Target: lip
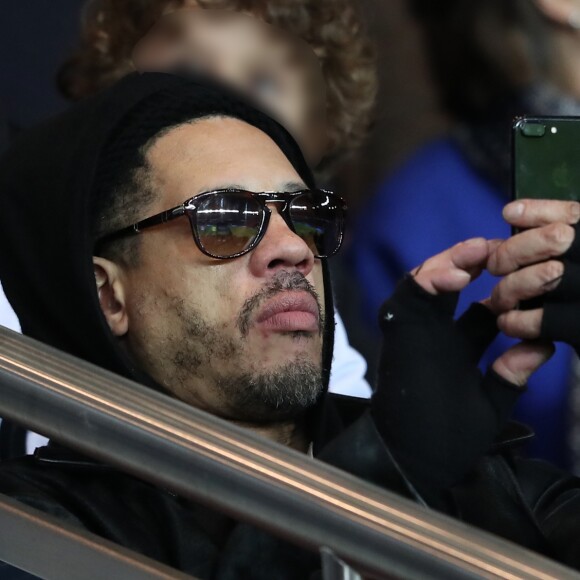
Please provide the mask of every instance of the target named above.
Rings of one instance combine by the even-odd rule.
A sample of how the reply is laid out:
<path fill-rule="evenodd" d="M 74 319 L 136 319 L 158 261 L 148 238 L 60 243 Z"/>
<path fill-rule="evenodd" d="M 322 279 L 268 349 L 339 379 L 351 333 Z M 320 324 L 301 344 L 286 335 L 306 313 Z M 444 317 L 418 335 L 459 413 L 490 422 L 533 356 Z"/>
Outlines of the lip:
<path fill-rule="evenodd" d="M 256 320 L 256 324 L 263 329 L 285 332 L 299 331 L 312 332 L 319 332 L 319 310 L 317 302 L 313 296 L 306 292 L 286 291 L 267 301 L 259 310 Z"/>

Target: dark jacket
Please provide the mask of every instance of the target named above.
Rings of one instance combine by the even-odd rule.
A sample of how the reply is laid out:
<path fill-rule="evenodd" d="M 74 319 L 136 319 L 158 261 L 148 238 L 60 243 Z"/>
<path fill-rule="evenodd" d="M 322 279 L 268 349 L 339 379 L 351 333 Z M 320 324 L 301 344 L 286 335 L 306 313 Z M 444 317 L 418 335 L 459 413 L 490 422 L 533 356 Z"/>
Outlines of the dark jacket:
<path fill-rule="evenodd" d="M 0 466 L 0 491 L 69 522 L 79 525 L 99 535 L 200 578 L 237 579 L 241 578 L 268 579 L 273 577 L 293 579 L 316 578 L 320 567 L 318 555 L 288 544 L 250 525 L 237 522 L 215 511 L 108 467 L 53 446 L 38 449 L 34 456 L 8 462 Z M 580 568 L 580 557 L 577 548 L 580 531 L 580 481 L 541 462 L 514 459 L 511 452 L 529 433 L 515 425 L 501 436 L 496 445 L 458 484 L 442 491 L 437 503 L 440 510 L 569 565 Z M 389 450 L 383 445 L 368 412 L 343 429 L 342 435 L 320 454 L 320 458 L 417 501 L 425 501 L 401 471 Z"/>

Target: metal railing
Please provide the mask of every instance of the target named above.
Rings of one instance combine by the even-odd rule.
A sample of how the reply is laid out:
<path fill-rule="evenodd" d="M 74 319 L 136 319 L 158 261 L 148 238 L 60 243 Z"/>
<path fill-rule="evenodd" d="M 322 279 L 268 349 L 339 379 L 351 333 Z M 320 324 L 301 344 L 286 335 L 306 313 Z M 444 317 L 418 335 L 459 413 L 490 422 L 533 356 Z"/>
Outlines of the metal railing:
<path fill-rule="evenodd" d="M 0 494 L 0 558 L 20 569 L 43 578 L 56 579 L 93 580 L 104 578 L 121 578 L 125 580 L 192 580 L 189 576 L 139 554 L 38 511 Z"/>
<path fill-rule="evenodd" d="M 435 578 L 580 578 L 576 572 L 513 544 L 415 504 L 343 472 L 154 391 L 0 327 L 0 414 L 81 452 L 190 499 L 204 503 L 236 518 L 250 522 L 314 551 L 325 545 L 367 577 Z M 7 557 L 0 547 L 0 559 Z"/>

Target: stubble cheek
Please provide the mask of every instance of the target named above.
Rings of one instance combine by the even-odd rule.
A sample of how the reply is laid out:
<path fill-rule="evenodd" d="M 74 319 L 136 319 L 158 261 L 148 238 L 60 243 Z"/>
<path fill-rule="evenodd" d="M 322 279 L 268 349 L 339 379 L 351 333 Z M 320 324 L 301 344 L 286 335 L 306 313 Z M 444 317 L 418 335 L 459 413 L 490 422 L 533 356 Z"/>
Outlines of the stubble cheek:
<path fill-rule="evenodd" d="M 243 358 L 239 341 L 233 340 L 227 323 L 217 323 L 204 317 L 202 306 L 180 298 L 173 297 L 163 304 L 164 318 L 162 322 L 164 329 L 163 333 L 152 333 L 155 338 L 147 347 L 152 361 L 149 367 L 154 378 L 177 397 L 200 408 L 211 411 L 222 406 L 221 394 L 216 387 L 227 376 L 241 367 Z"/>

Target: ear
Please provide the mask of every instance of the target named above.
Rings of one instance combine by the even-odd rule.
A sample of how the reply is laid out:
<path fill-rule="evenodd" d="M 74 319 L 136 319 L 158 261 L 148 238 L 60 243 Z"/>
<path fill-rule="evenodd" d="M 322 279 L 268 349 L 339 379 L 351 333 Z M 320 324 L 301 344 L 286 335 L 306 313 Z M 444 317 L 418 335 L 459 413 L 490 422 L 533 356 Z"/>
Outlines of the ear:
<path fill-rule="evenodd" d="M 577 0 L 532 0 L 543 15 L 554 22 L 565 26 L 569 26 L 573 28 L 580 28 L 580 6 Z"/>
<path fill-rule="evenodd" d="M 101 309 L 114 336 L 122 336 L 127 333 L 129 326 L 128 314 L 125 305 L 125 290 L 122 281 L 120 268 L 115 263 L 100 257 L 93 257 L 95 280 Z"/>

